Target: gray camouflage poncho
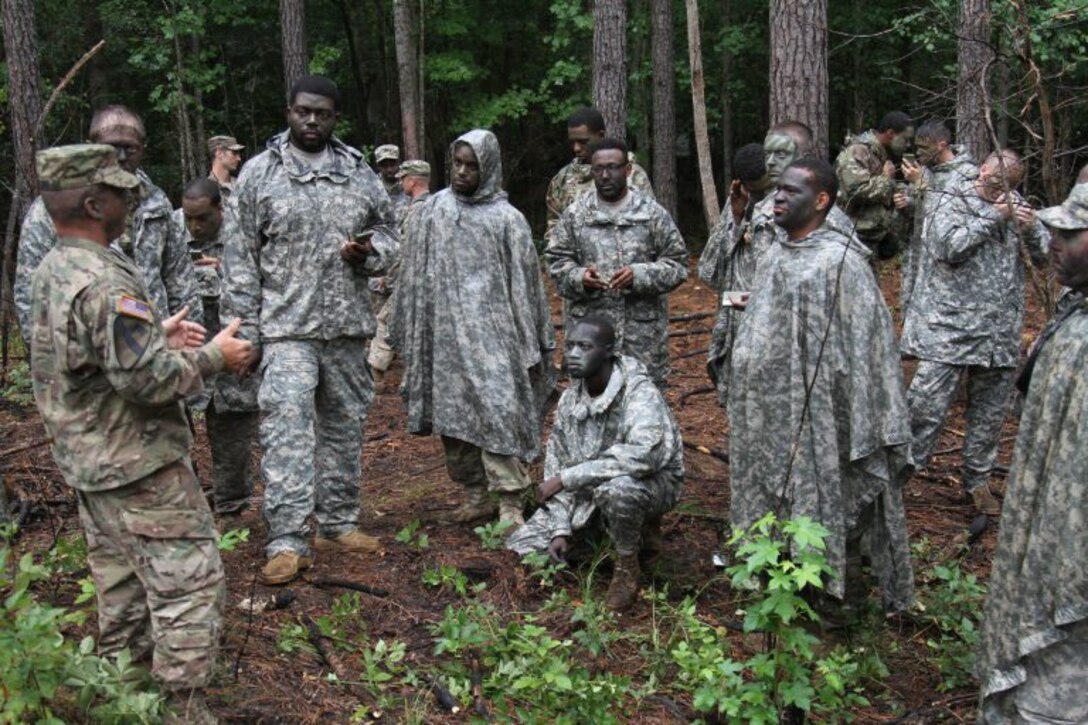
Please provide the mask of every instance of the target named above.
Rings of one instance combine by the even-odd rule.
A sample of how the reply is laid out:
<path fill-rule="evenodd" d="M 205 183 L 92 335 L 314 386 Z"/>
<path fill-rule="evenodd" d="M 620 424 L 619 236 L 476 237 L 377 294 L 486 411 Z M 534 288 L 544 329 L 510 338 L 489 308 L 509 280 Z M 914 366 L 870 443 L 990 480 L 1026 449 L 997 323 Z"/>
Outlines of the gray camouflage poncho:
<path fill-rule="evenodd" d="M 555 380 L 551 357 L 555 344 L 548 305 L 530 229 L 522 214 L 509 204 L 501 187 L 501 158 L 497 138 L 487 130 L 473 130 L 459 137 L 449 149 L 462 142 L 472 147 L 480 166 L 481 184 L 470 198 L 446 188 L 427 200 L 412 223 L 412 241 L 403 261 L 399 291 L 396 295 L 397 349 L 406 359 L 402 387 L 408 403 L 408 431 L 419 434 L 442 434 L 477 446 L 489 452 L 531 460 L 538 456 L 541 434 L 541 410 Z"/>
<path fill-rule="evenodd" d="M 1067 637 L 1061 628 L 1088 618 L 1088 528 L 1084 519 L 1088 506 L 1088 303 L 1081 301 L 1079 310 L 1063 321 L 1039 354 L 1023 410 L 990 580 L 988 599 L 977 664 L 981 685 L 981 709 L 988 722 L 1004 722 L 996 695 L 1019 686 L 1028 675 L 1022 659 Z M 1055 690 L 1054 696 L 1059 702 L 1064 693 Z"/>
<path fill-rule="evenodd" d="M 785 240 L 771 246 L 760 261 L 751 298 L 741 318 L 733 353 L 729 408 L 731 424 L 731 516 L 734 527 L 746 527 L 773 510 L 782 520 L 807 515 L 831 530 L 827 553 L 829 564 L 838 574 L 827 589 L 840 599 L 844 594 L 845 538 L 869 503 L 876 502 L 876 525 L 870 532 L 872 561 L 887 605 L 897 609 L 908 607 L 913 594 L 906 526 L 900 488 L 895 483 L 909 463 L 910 427 L 903 380 L 890 317 L 867 262 L 867 253 L 856 238 L 847 238 L 825 225 L 800 241 Z"/>

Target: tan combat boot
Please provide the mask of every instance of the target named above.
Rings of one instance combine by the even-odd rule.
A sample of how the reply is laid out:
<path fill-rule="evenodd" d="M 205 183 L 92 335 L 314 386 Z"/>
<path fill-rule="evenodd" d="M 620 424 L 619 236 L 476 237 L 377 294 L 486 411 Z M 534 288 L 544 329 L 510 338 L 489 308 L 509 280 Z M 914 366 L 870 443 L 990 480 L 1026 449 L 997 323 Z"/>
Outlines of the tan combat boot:
<path fill-rule="evenodd" d="M 297 578 L 300 572 L 312 566 L 312 559 L 308 556 L 302 556 L 292 550 L 287 550 L 278 553 L 267 561 L 261 572 L 260 579 L 263 584 L 270 585 L 276 585 L 285 584 Z"/>
<path fill-rule="evenodd" d="M 171 691 L 166 693 L 165 713 L 163 721 L 164 725 L 216 725 L 220 722 L 208 707 L 201 690 L 187 690 Z"/>
<path fill-rule="evenodd" d="M 619 612 L 626 610 L 634 603 L 639 591 L 639 578 L 640 570 L 637 553 L 626 555 L 616 554 L 614 558 L 615 565 L 613 575 L 606 596 L 606 604 L 612 611 Z"/>
<path fill-rule="evenodd" d="M 443 522 L 453 524 L 468 524 L 491 518 L 495 516 L 497 508 L 495 502 L 491 500 L 485 486 L 466 487 L 467 500 L 451 512 L 442 517 Z"/>
<path fill-rule="evenodd" d="M 969 493 L 975 507 L 979 512 L 991 516 L 999 516 L 1001 512 L 1000 504 L 992 494 L 987 484 L 983 484 L 971 490 Z"/>
<path fill-rule="evenodd" d="M 363 553 L 371 553 L 379 551 L 381 547 L 380 540 L 357 529 L 342 534 L 333 538 L 316 537 L 313 543 L 314 549 L 325 551 L 334 550 Z"/>
<path fill-rule="evenodd" d="M 507 531 L 511 531 L 515 528 L 524 524 L 524 500 L 521 492 L 515 493 L 507 493 L 501 494 L 499 504 L 499 523 L 508 523 Z"/>

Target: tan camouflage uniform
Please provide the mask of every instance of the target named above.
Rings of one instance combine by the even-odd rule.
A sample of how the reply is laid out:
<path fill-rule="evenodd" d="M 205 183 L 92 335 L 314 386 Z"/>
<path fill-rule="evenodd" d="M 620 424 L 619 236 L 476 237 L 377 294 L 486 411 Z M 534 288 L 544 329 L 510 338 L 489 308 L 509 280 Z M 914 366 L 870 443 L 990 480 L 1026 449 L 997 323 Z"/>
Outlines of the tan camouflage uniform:
<path fill-rule="evenodd" d="M 898 246 L 908 217 L 894 209 L 893 195 L 898 189 L 896 181 L 883 175 L 883 167 L 888 158 L 886 151 L 871 130 L 854 136 L 848 136 L 844 147 L 835 161 L 836 172 L 839 180 L 838 204 L 854 222 L 856 235 L 875 253 L 879 251 L 882 257 L 890 257 Z"/>
<path fill-rule="evenodd" d="M 597 193 L 586 194 L 564 210 L 560 223 L 553 228 L 545 254 L 551 276 L 564 303 L 564 323 L 567 332 L 581 318 L 589 314 L 602 314 L 612 321 L 616 336 L 616 350 L 644 362 L 656 383 L 664 385 L 669 369 L 667 338 L 668 326 L 668 294 L 687 279 L 688 253 L 683 239 L 667 211 L 651 198 L 630 189 L 618 208 L 613 210 L 602 204 Z M 635 274 L 632 287 L 622 290 L 585 290 L 583 278 L 588 266 L 595 266 L 602 280 L 607 280 L 622 267 L 629 266 Z"/>
<path fill-rule="evenodd" d="M 519 553 L 543 552 L 556 536 L 570 536 L 588 525 L 593 515 L 599 511 L 616 551 L 622 555 L 638 554 L 643 525 L 659 519 L 678 502 L 684 476 L 682 440 L 680 430 L 666 402 L 639 360 L 621 355 L 615 359 L 612 375 L 603 393 L 595 398 L 587 393 L 584 380 L 575 380 L 561 396 L 554 426 L 547 445 L 544 479 L 560 475 L 564 487 L 507 539 L 507 547 Z"/>

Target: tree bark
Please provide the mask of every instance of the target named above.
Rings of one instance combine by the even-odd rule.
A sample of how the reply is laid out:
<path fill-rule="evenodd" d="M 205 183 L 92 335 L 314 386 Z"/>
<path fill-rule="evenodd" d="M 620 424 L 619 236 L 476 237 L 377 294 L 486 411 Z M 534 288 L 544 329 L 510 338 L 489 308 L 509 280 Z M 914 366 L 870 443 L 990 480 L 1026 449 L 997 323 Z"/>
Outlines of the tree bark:
<path fill-rule="evenodd" d="M 705 96 L 705 80 L 702 59 L 699 20 L 698 0 L 685 0 L 688 43 L 691 74 L 694 127 L 697 154 L 704 205 L 704 212 L 708 231 L 717 224 L 720 213 L 720 208 L 714 182 L 710 148 Z"/>
<path fill-rule="evenodd" d="M 986 119 L 991 111 L 985 104 L 984 86 L 987 82 L 988 69 L 994 58 L 993 50 L 990 44 L 991 34 L 991 17 L 990 0 L 960 0 L 960 18 L 958 36 L 958 64 L 956 141 L 966 146 L 974 159 L 981 161 L 990 150 L 991 144 L 988 135 Z"/>
<path fill-rule="evenodd" d="M 393 0 L 393 16 L 395 40 L 395 49 L 397 65 L 404 152 L 406 159 L 421 159 L 423 151 L 421 121 L 423 116 L 422 99 L 419 86 L 419 65 L 420 61 L 413 8 L 414 0 Z"/>
<path fill-rule="evenodd" d="M 291 86 L 296 80 L 308 72 L 308 53 L 306 40 L 305 7 L 304 0 L 279 0 L 279 9 L 285 92 L 285 100 L 289 100 Z"/>
<path fill-rule="evenodd" d="M 38 194 L 38 181 L 36 173 L 35 152 L 40 142 L 36 135 L 42 111 L 42 104 L 35 17 L 35 3 L 31 0 L 2 0 L 3 36 L 8 74 L 9 104 L 14 152 L 15 181 L 11 207 L 5 230 L 2 260 L 0 267 L 0 326 L 2 330 L 2 359 L 6 370 L 13 304 L 12 287 L 16 259 L 17 231 L 31 201 Z"/>
<path fill-rule="evenodd" d="M 722 162 L 723 188 L 728 189 L 732 179 L 733 173 L 732 163 L 734 154 L 734 141 L 732 101 L 727 85 L 732 75 L 734 56 L 732 49 L 727 45 L 723 48 L 722 61 L 722 75 L 723 81 L 722 90 Z M 732 19 L 732 0 L 722 0 L 721 10 L 724 27 L 729 27 Z"/>
<path fill-rule="evenodd" d="M 658 202 L 676 219 L 677 213 L 676 162 L 675 145 L 676 132 L 674 91 L 675 75 L 673 60 L 673 0 L 652 0 L 651 15 L 653 98 L 653 182 Z"/>
<path fill-rule="evenodd" d="M 626 135 L 626 92 L 627 88 L 626 37 L 626 0 L 595 0 L 594 5 L 593 71 L 592 88 L 593 102 L 604 117 L 607 135 L 623 140 Z"/>
<path fill-rule="evenodd" d="M 791 120 L 806 124 L 813 132 L 814 152 L 818 157 L 826 159 L 828 154 L 828 133 L 829 97 L 827 59 L 827 0 L 771 0 L 770 8 L 771 50 L 770 91 L 770 124 Z"/>

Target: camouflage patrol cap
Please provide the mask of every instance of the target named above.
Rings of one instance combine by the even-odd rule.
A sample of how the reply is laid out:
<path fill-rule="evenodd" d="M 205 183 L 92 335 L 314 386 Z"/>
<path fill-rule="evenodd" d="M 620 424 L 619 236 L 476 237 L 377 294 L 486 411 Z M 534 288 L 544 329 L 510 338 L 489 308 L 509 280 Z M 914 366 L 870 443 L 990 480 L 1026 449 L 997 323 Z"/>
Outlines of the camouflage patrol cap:
<path fill-rule="evenodd" d="M 392 144 L 378 146 L 375 150 L 375 162 L 380 163 L 386 160 L 399 160 L 400 156 L 399 150 L 397 146 Z"/>
<path fill-rule="evenodd" d="M 1067 198 L 1061 205 L 1047 208 L 1038 212 L 1037 217 L 1047 226 L 1063 230 L 1079 230 L 1088 229 L 1088 183 L 1082 183 L 1074 186 Z"/>
<path fill-rule="evenodd" d="M 124 189 L 134 188 L 140 184 L 138 177 L 122 169 L 118 164 L 116 150 L 112 146 L 101 144 L 77 144 L 50 148 L 38 152 L 36 157 L 37 171 L 42 191 L 61 191 L 103 184 Z"/>
<path fill-rule="evenodd" d="M 225 148 L 232 151 L 241 151 L 246 147 L 238 143 L 235 137 L 224 135 L 218 135 L 210 138 L 207 143 L 209 153 L 213 153 L 217 148 Z"/>
<path fill-rule="evenodd" d="M 402 178 L 406 176 L 430 176 L 431 170 L 429 163 L 425 161 L 412 159 L 402 162 L 395 178 Z"/>

